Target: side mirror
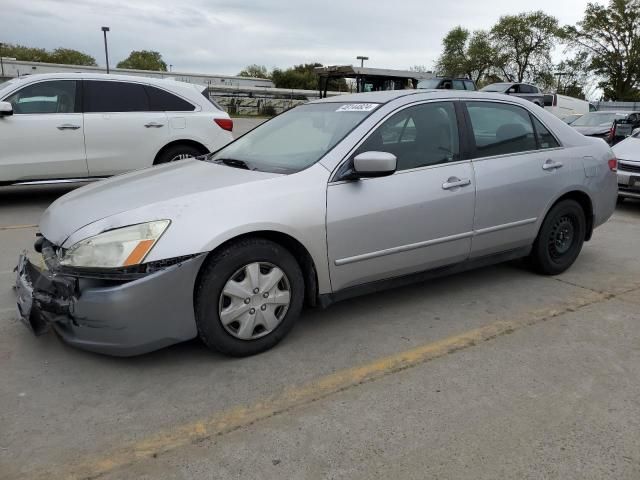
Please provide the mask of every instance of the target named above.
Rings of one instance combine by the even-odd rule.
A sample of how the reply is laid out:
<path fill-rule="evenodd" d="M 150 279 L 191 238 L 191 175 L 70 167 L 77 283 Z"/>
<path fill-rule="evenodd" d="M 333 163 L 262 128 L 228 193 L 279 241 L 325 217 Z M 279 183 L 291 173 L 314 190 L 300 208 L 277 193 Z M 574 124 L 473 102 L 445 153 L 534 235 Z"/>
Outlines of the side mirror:
<path fill-rule="evenodd" d="M 2 101 L 1 103 L 0 101 L 0 117 L 3 116 L 8 116 L 13 115 L 13 108 L 11 103 Z"/>
<path fill-rule="evenodd" d="M 354 169 L 354 176 L 357 178 L 370 178 L 387 176 L 391 175 L 396 171 L 397 165 L 397 160 L 396 156 L 388 152 L 368 151 L 358 155 L 353 159 Z"/>

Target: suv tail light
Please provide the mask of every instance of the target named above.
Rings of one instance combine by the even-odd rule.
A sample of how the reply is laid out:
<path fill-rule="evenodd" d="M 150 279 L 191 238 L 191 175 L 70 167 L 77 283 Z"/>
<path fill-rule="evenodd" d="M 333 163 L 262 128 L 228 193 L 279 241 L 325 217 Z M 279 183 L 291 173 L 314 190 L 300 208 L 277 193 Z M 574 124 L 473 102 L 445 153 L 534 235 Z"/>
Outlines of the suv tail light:
<path fill-rule="evenodd" d="M 617 159 L 615 158 L 611 158 L 613 159 L 608 160 L 608 164 L 609 168 L 612 172 L 616 172 L 617 170 Z"/>
<path fill-rule="evenodd" d="M 233 128 L 233 121 L 232 119 L 222 118 L 214 118 L 215 123 L 221 128 L 224 130 L 232 132 Z"/>

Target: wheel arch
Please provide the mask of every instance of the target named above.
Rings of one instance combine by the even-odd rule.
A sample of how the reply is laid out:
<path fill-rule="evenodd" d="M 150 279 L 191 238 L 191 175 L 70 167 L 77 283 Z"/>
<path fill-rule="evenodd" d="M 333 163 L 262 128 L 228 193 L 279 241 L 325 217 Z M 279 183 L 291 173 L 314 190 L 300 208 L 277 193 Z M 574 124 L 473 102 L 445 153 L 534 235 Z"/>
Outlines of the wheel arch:
<path fill-rule="evenodd" d="M 158 160 L 162 154 L 168 150 L 168 149 L 178 145 L 187 145 L 196 148 L 203 154 L 210 153 L 207 147 L 201 143 L 197 141 L 189 139 L 178 139 L 170 142 L 163 146 L 156 154 L 153 161 L 153 165 L 156 165 Z"/>
<path fill-rule="evenodd" d="M 585 241 L 590 241 L 593 232 L 594 216 L 593 203 L 590 196 L 585 192 L 581 190 L 572 190 L 565 193 L 555 200 L 546 211 L 544 217 L 545 219 L 551 209 L 560 202 L 564 200 L 574 200 L 581 206 L 585 214 L 586 224 L 585 237 Z"/>
<path fill-rule="evenodd" d="M 311 255 L 308 250 L 299 240 L 288 234 L 279 231 L 271 230 L 259 230 L 240 234 L 228 239 L 209 252 L 206 258 L 209 258 L 220 250 L 232 244 L 244 239 L 253 238 L 261 238 L 269 240 L 282 246 L 292 253 L 299 265 L 302 271 L 305 284 L 305 303 L 312 307 L 317 305 L 318 297 L 318 281 L 316 265 Z M 200 271 L 196 280 L 196 285 L 199 281 Z"/>

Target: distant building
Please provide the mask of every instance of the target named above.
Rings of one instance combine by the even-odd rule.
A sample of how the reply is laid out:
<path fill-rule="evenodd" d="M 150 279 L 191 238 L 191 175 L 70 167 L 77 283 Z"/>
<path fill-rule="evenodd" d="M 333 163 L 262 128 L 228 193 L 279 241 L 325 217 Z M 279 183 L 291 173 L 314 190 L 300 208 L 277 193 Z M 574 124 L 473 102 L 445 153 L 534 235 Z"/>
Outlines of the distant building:
<path fill-rule="evenodd" d="M 218 86 L 235 87 L 255 87 L 270 88 L 274 87 L 273 81 L 266 79 L 197 73 L 180 72 L 176 71 L 168 72 L 115 68 L 110 68 L 110 73 L 157 78 L 171 78 L 179 81 L 214 87 Z M 106 73 L 106 68 L 100 67 L 68 65 L 14 60 L 13 58 L 2 57 L 2 68 L 4 75 L 0 70 L 0 78 L 6 79 L 31 74 L 77 72 Z"/>

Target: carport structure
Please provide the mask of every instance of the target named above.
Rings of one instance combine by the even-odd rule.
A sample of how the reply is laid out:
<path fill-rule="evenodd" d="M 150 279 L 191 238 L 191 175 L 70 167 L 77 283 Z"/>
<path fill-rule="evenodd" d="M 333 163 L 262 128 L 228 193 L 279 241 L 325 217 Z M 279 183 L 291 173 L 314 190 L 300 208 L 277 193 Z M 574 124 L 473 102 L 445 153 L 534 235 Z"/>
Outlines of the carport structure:
<path fill-rule="evenodd" d="M 420 72 L 375 68 L 355 67 L 351 65 L 338 66 L 316 67 L 315 72 L 318 76 L 318 87 L 321 98 L 326 98 L 327 94 L 329 81 L 333 79 L 351 78 L 356 80 L 356 92 L 361 92 L 391 90 L 398 90 L 410 88 L 416 88 L 419 81 L 425 79 L 431 79 L 434 75 L 430 72 Z"/>

